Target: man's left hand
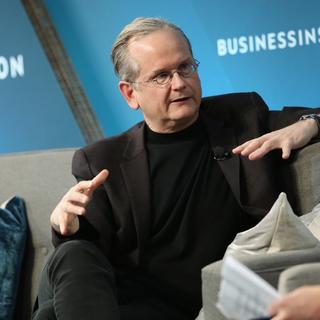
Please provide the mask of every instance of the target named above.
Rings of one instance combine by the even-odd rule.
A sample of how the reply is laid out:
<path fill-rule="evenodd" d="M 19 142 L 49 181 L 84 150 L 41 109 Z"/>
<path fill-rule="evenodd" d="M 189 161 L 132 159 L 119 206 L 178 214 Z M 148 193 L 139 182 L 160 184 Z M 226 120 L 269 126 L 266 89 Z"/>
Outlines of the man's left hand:
<path fill-rule="evenodd" d="M 248 141 L 237 147 L 232 150 L 233 153 L 241 155 L 247 157 L 251 160 L 256 160 L 261 158 L 269 152 L 275 149 L 282 149 L 282 159 L 288 159 L 292 150 L 300 148 L 304 146 L 314 137 L 318 134 L 318 129 L 316 121 L 313 119 L 307 119 L 305 120 L 299 121 L 291 125 L 286 127 L 269 133 L 257 138 Z"/>

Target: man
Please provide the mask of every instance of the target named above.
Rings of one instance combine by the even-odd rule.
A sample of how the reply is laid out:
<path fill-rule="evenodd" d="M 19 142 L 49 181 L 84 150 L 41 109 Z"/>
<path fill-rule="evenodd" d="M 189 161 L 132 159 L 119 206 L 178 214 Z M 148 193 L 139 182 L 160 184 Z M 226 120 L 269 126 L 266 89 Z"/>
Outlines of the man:
<path fill-rule="evenodd" d="M 76 152 L 73 161 L 73 173 L 80 182 L 68 191 L 52 213 L 53 241 L 57 248 L 44 270 L 39 297 L 40 308 L 34 318 L 41 319 L 48 317 L 63 319 L 194 319 L 201 307 L 201 268 L 211 262 L 221 259 L 227 246 L 238 232 L 252 226 L 263 217 L 277 196 L 276 165 L 281 158 L 273 149 L 282 149 L 282 158 L 288 159 L 291 150 L 303 146 L 318 134 L 317 122 L 312 118 L 296 122 L 304 111 L 298 109 L 288 112 L 270 114 L 263 100 L 255 93 L 237 94 L 201 99 L 201 85 L 197 70 L 199 64 L 194 58 L 189 40 L 179 28 L 161 19 L 141 18 L 135 20 L 121 32 L 113 48 L 112 57 L 116 73 L 120 76 L 119 89 L 131 109 L 141 109 L 145 120 L 119 136 L 103 140 Z M 256 138 L 272 129 L 278 130 Z"/>

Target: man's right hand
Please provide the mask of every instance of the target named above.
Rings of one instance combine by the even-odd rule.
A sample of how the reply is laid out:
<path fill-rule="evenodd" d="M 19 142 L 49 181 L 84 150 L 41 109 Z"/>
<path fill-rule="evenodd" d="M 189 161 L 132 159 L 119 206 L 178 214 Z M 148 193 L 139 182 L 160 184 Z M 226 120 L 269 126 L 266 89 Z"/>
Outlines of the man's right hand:
<path fill-rule="evenodd" d="M 93 191 L 105 182 L 109 174 L 108 170 L 104 169 L 96 176 L 92 180 L 86 181 L 81 181 L 70 189 L 64 196 L 58 204 L 52 213 L 50 219 L 51 224 L 55 231 L 61 234 L 66 236 L 71 235 L 75 233 L 79 230 L 79 215 L 84 215 L 86 211 L 86 207 L 91 199 Z"/>

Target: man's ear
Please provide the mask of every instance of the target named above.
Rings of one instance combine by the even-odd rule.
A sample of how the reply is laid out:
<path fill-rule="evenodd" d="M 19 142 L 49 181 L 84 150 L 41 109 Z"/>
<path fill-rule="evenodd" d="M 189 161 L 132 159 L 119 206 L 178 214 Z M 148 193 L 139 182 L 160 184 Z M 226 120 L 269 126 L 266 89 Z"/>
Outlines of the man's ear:
<path fill-rule="evenodd" d="M 120 81 L 118 85 L 118 87 L 122 95 L 125 99 L 130 107 L 131 108 L 136 110 L 139 109 L 139 104 L 136 98 L 136 93 L 132 86 L 132 84 L 125 81 Z"/>

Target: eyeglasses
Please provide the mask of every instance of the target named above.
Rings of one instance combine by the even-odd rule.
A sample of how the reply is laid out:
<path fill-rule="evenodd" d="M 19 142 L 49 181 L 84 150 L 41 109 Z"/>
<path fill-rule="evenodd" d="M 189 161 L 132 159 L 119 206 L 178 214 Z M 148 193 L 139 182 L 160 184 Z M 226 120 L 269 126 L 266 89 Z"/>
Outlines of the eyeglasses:
<path fill-rule="evenodd" d="M 191 77 L 192 75 L 196 73 L 200 62 L 194 59 L 193 62 L 185 62 L 179 65 L 179 66 L 176 70 L 170 71 L 164 71 L 158 74 L 154 77 L 153 78 L 146 81 L 138 82 L 130 82 L 130 83 L 150 85 L 153 86 L 163 87 L 171 83 L 173 77 L 176 72 L 180 77 L 187 78 Z"/>

